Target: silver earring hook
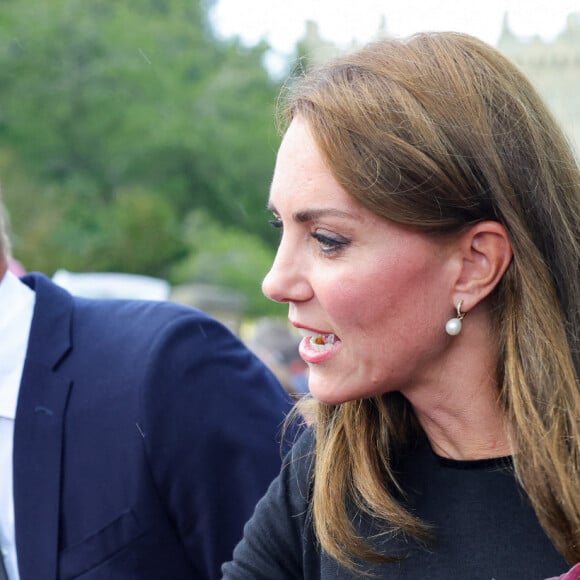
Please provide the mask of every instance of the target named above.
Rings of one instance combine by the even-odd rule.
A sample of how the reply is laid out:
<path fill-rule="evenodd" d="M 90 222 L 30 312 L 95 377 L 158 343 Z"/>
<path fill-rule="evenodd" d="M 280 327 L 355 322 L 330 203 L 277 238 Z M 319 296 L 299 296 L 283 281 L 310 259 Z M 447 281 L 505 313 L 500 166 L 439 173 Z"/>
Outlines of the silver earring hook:
<path fill-rule="evenodd" d="M 457 306 L 457 319 L 462 320 L 464 319 L 466 313 L 462 312 L 461 309 L 463 302 L 463 300 L 460 300 Z"/>

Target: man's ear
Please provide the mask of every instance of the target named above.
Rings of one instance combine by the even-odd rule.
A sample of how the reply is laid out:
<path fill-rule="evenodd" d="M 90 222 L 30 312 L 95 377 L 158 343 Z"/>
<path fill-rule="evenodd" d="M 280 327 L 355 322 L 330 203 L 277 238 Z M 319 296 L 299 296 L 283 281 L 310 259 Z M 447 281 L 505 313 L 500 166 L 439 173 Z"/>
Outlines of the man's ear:
<path fill-rule="evenodd" d="M 506 230 L 498 221 L 483 221 L 472 226 L 460 235 L 458 248 L 461 261 L 460 271 L 454 287 L 454 299 L 456 304 L 463 299 L 463 310 L 467 312 L 488 296 L 498 284 L 506 271 L 513 257 L 511 242 Z"/>

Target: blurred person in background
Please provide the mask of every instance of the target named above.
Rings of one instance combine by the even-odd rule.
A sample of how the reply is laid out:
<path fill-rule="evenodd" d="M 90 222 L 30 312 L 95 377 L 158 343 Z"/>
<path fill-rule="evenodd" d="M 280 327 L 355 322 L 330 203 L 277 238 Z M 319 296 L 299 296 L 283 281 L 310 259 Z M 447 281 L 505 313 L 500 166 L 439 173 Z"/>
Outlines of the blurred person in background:
<path fill-rule="evenodd" d="M 251 336 L 245 343 L 263 360 L 276 375 L 286 389 L 293 397 L 298 398 L 308 392 L 307 375 L 307 366 L 299 356 L 298 347 L 300 340 L 299 334 L 288 326 L 288 322 L 269 318 L 264 318 L 257 321 L 253 329 Z"/>
<path fill-rule="evenodd" d="M 406 39 L 380 40 L 308 73 L 291 86 L 284 104 L 286 129 L 278 155 L 268 203 L 282 235 L 275 261 L 262 286 L 269 298 L 288 304 L 289 320 L 304 334 L 298 350 L 307 364 L 315 423 L 295 445 L 280 474 L 257 507 L 231 562 L 223 566 L 225 580 L 324 578 L 539 580 L 560 575 L 580 560 L 580 171 L 569 143 L 528 79 L 498 51 L 474 37 L 457 33 L 421 33 Z"/>
<path fill-rule="evenodd" d="M 0 200 L 0 473 L 0 576 L 12 580 L 50 580 L 80 578 L 87 580 L 185 580 L 218 578 L 221 563 L 229 558 L 256 503 L 279 470 L 281 462 L 280 428 L 292 402 L 271 372 L 224 326 L 200 311 L 163 301 L 101 300 L 74 297 L 46 277 L 35 272 L 20 279 L 9 270 L 10 246 L 3 208 Z"/>

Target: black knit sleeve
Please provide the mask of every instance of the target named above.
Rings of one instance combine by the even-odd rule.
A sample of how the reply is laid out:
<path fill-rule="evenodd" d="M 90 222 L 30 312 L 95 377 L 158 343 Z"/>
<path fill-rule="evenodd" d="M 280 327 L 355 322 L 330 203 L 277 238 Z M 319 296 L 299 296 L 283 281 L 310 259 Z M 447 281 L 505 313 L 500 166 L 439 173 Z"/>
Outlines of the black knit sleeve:
<path fill-rule="evenodd" d="M 286 457 L 279 476 L 273 481 L 265 495 L 257 505 L 253 516 L 245 526 L 243 538 L 234 551 L 233 560 L 222 567 L 223 578 L 227 580 L 287 580 L 309 578 L 313 568 L 318 568 L 318 558 L 309 511 L 311 483 L 314 454 L 314 439 L 312 431 L 308 430 L 300 438 Z"/>

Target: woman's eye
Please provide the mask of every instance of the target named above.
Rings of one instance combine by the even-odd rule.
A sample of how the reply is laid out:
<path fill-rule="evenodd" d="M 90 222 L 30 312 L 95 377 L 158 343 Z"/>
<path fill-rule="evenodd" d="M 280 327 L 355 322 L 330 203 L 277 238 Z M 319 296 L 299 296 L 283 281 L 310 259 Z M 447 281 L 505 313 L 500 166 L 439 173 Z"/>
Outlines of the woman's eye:
<path fill-rule="evenodd" d="M 277 229 L 281 229 L 283 226 L 282 220 L 280 218 L 276 217 L 275 217 L 270 220 L 269 219 L 269 223 L 273 228 Z"/>
<path fill-rule="evenodd" d="M 328 255 L 336 253 L 342 249 L 350 243 L 348 239 L 344 238 L 341 236 L 332 236 L 324 234 L 318 232 L 314 232 L 310 235 L 318 242 L 320 249 L 321 253 Z"/>

